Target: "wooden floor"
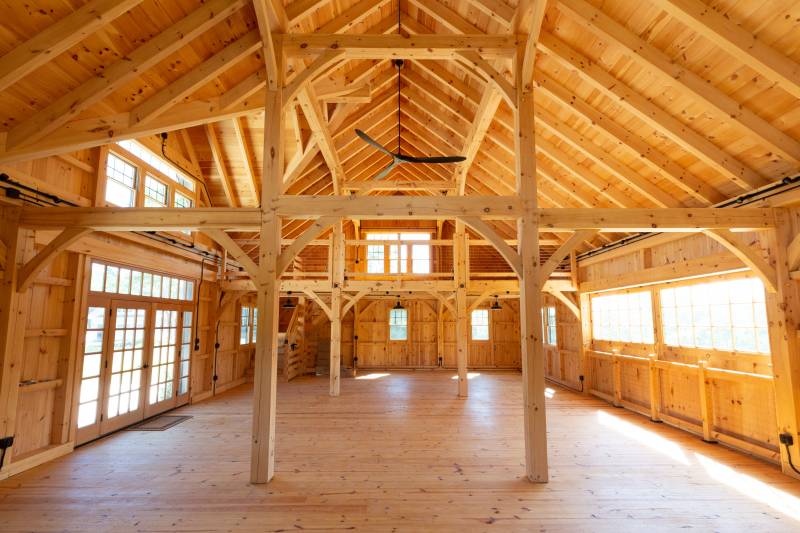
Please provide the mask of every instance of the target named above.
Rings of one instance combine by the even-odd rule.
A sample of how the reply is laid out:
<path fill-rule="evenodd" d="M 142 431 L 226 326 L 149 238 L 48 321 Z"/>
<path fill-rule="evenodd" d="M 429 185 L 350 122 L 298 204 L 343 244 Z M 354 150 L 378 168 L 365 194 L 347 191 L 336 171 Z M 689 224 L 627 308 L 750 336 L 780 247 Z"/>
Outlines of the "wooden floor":
<path fill-rule="evenodd" d="M 393 372 L 370 379 L 343 379 L 341 398 L 329 398 L 325 378 L 304 378 L 278 387 L 277 474 L 271 485 L 249 485 L 250 387 L 243 387 L 206 402 L 178 410 L 194 418 L 163 432 L 122 432 L 85 447 L 57 461 L 0 482 L 0 531 L 292 531 L 296 530 L 423 531 L 608 531 L 697 529 L 703 531 L 800 531 L 800 482 L 791 481 L 775 467 L 595 400 L 553 387 L 548 404 L 551 483 L 537 486 L 524 481 L 520 375 L 483 373 L 470 380 L 471 396 L 466 401 L 455 398 L 456 384 L 449 372 Z"/>

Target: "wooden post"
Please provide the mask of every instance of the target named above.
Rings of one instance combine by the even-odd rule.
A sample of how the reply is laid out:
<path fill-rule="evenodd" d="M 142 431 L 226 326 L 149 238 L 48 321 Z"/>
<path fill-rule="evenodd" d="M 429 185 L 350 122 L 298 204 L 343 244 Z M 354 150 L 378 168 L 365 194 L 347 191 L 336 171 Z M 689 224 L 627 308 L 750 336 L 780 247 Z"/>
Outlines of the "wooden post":
<path fill-rule="evenodd" d="M 467 276 L 465 227 L 463 222 L 457 218 L 455 226 L 454 243 L 454 268 L 456 283 L 456 351 L 458 375 L 458 396 L 465 399 L 468 395 L 468 372 L 467 368 L 468 360 L 469 338 L 467 323 Z"/>
<path fill-rule="evenodd" d="M 534 211 L 537 205 L 536 163 L 534 129 L 534 103 L 532 90 L 522 81 L 521 68 L 524 47 L 518 51 L 516 75 L 517 81 L 517 107 L 515 111 L 515 139 L 517 191 L 524 205 L 524 214 L 518 221 L 519 252 L 522 264 L 522 275 L 520 279 L 520 323 L 523 384 L 526 472 L 529 480 L 535 482 L 548 482 L 548 469 L 545 400 L 545 364 L 541 310 L 539 238 L 538 220 Z"/>
<path fill-rule="evenodd" d="M 261 203 L 261 226 L 258 273 L 257 285 L 258 335 L 255 354 L 253 430 L 251 465 L 251 483 L 267 483 L 274 476 L 276 408 L 277 364 L 279 308 L 279 283 L 277 269 L 278 258 L 281 251 L 281 218 L 267 208 L 281 192 L 284 165 L 283 154 L 282 50 L 277 44 L 278 72 L 280 79 L 277 90 L 266 89 L 265 110 L 263 171 Z"/>
<path fill-rule="evenodd" d="M 582 387 L 583 393 L 588 395 L 588 391 L 592 388 L 592 371 L 591 373 L 592 365 L 591 359 L 587 356 L 587 352 L 591 350 L 592 334 L 591 307 L 589 294 L 583 293 L 579 293 L 580 306 L 581 312 L 581 336 L 580 366 L 583 378 L 583 383 Z"/>
<path fill-rule="evenodd" d="M 614 351 L 612 357 L 613 394 L 613 405 L 616 407 L 622 407 L 622 387 L 621 364 L 617 351 Z"/>
<path fill-rule="evenodd" d="M 330 249 L 332 286 L 331 291 L 331 319 L 330 342 L 330 396 L 339 396 L 340 392 L 342 318 L 341 314 L 342 304 L 342 288 L 344 283 L 345 251 L 342 223 L 341 221 L 334 224 Z"/>
<path fill-rule="evenodd" d="M 703 440 L 706 442 L 716 442 L 713 436 L 713 408 L 710 383 L 706 373 L 707 361 L 698 361 L 698 382 L 703 434 Z"/>
<path fill-rule="evenodd" d="M 773 294 L 765 291 L 769 328 L 770 343 L 774 382 L 777 428 L 778 434 L 787 433 L 793 437 L 794 445 L 787 450 L 786 446 L 780 445 L 781 462 L 783 473 L 800 478 L 790 467 L 788 452 L 792 455 L 792 460 L 795 466 L 800 465 L 800 343 L 798 339 L 798 328 L 800 324 L 800 293 L 797 282 L 790 277 L 788 250 L 789 245 L 800 230 L 800 212 L 796 209 L 776 209 L 776 227 L 771 231 L 770 246 L 775 262 L 777 285 L 777 292 Z"/>
<path fill-rule="evenodd" d="M 17 278 L 19 251 L 19 207 L 0 207 L 0 238 L 6 249 L 5 265 L 0 290 L 0 438 L 15 436 L 16 409 L 21 368 L 21 343 L 23 323 L 23 307 L 20 295 L 17 291 Z M 4 467 L 8 468 L 13 453 L 13 446 L 6 451 Z"/>
<path fill-rule="evenodd" d="M 655 363 L 658 359 L 658 355 L 654 353 L 649 355 L 648 370 L 649 381 L 648 379 L 650 406 L 650 419 L 654 422 L 661 422 L 660 415 L 660 402 L 661 394 L 659 370 Z"/>

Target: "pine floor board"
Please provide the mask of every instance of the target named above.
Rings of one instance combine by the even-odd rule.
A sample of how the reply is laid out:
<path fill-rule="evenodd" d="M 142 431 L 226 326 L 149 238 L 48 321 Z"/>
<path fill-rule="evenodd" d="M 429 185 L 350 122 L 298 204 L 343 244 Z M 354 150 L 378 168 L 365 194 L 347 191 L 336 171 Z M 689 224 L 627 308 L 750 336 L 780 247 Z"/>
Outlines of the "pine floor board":
<path fill-rule="evenodd" d="M 241 386 L 214 399 L 174 411 L 194 417 L 164 432 L 121 432 L 79 449 L 73 454 L 0 482 L 0 531 L 139 531 L 455 531 L 669 531 L 688 528 L 703 531 L 800 531 L 800 483 L 783 475 L 777 467 L 688 434 L 594 399 L 555 387 L 547 405 L 551 483 L 537 486 L 524 481 L 520 375 L 515 373 L 482 373 L 470 381 L 470 398 L 459 401 L 451 372 L 393 372 L 377 379 L 344 379 L 341 398 L 329 398 L 327 378 L 306 377 L 278 385 L 277 476 L 270 485 L 249 485 L 251 386 Z"/>

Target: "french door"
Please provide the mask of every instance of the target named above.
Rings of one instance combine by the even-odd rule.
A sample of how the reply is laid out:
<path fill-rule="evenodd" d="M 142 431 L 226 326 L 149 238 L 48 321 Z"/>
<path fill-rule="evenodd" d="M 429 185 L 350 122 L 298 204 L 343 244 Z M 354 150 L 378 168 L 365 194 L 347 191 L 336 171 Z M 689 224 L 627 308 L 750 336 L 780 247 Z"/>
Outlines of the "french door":
<path fill-rule="evenodd" d="M 80 444 L 189 402 L 189 379 L 193 313 L 186 306 L 157 302 L 145 302 L 127 299 L 90 298 L 84 322 L 85 326 L 84 351 L 78 407 L 76 442 Z"/>

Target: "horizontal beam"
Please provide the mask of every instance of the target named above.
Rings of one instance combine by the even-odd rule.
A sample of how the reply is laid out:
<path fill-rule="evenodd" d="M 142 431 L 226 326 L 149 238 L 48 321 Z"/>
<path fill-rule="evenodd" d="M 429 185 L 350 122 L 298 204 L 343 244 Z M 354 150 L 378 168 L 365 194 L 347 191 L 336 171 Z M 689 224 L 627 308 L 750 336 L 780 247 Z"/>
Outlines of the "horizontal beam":
<path fill-rule="evenodd" d="M 511 57 L 516 49 L 518 38 L 514 35 L 415 35 L 407 37 L 402 35 L 335 34 L 313 33 L 315 34 L 286 34 L 274 37 L 282 39 L 284 52 L 289 56 L 308 55 L 315 55 L 328 50 L 343 50 L 347 59 L 389 59 L 393 58 L 412 59 L 451 59 L 459 52 L 477 52 L 486 57 Z"/>
<path fill-rule="evenodd" d="M 426 197 L 422 196 L 363 197 L 321 196 L 281 196 L 265 208 L 283 218 L 312 219 L 324 216 L 364 219 L 452 219 L 465 216 L 473 216 L 485 219 L 515 219 L 523 214 L 522 202 L 515 196 Z M 590 229 L 607 232 L 697 232 L 709 229 L 761 230 L 775 226 L 773 208 L 742 208 L 736 209 L 690 208 L 546 208 L 532 210 L 538 217 L 540 232 L 571 232 L 577 229 Z M 79 226 L 99 231 L 164 231 L 214 229 L 256 231 L 260 229 L 261 211 L 257 208 L 119 208 L 23 207 L 20 225 L 34 229 L 51 229 Z"/>

